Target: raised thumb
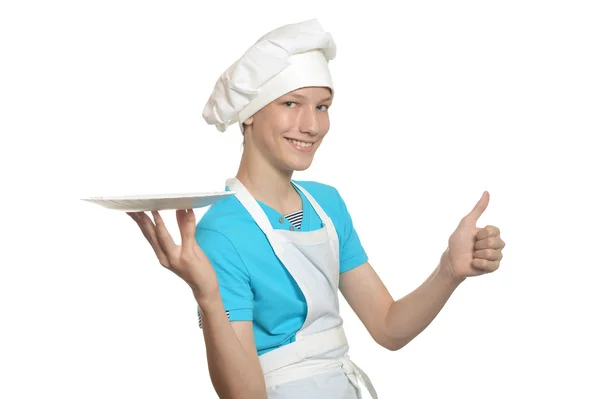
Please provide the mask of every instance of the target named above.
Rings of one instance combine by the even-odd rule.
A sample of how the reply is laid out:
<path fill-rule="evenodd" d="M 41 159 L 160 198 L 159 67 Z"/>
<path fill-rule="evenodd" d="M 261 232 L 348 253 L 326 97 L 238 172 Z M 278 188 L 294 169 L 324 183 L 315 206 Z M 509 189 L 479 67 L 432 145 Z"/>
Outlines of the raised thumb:
<path fill-rule="evenodd" d="M 486 209 L 489 203 L 490 195 L 488 191 L 484 191 L 482 196 L 469 214 L 463 218 L 463 222 L 466 223 L 475 224 L 479 218 L 483 213 Z"/>

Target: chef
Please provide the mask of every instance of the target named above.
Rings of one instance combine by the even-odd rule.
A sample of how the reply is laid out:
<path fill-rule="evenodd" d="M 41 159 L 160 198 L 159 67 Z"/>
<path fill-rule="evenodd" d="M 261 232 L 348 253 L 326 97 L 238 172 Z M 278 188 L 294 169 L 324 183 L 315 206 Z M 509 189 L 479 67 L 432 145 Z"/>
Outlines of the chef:
<path fill-rule="evenodd" d="M 158 212 L 152 212 L 153 219 L 142 212 L 131 213 L 155 251 L 160 263 L 188 283 L 198 304 L 199 322 L 204 334 L 211 382 L 221 398 L 296 398 L 359 399 L 365 394 L 377 399 L 376 390 L 365 372 L 352 361 L 339 307 L 338 292 L 342 293 L 376 343 L 390 350 L 399 350 L 428 326 L 453 292 L 466 278 L 492 272 L 498 268 L 504 245 L 497 227 L 476 228 L 476 222 L 490 200 L 486 191 L 471 212 L 462 219 L 430 277 L 409 295 L 395 301 L 369 262 L 342 196 L 334 186 L 320 182 L 293 180 L 293 172 L 308 169 L 330 128 L 329 110 L 336 94 L 329 66 L 336 54 L 336 43 L 316 19 L 282 26 L 262 36 L 219 77 L 203 111 L 204 119 L 223 133 L 236 123 L 244 137 L 244 148 L 237 174 L 225 181 L 225 189 L 236 193 L 213 205 L 197 224 L 193 210 L 178 210 L 176 214 L 182 239 L 180 246 L 175 244 Z"/>

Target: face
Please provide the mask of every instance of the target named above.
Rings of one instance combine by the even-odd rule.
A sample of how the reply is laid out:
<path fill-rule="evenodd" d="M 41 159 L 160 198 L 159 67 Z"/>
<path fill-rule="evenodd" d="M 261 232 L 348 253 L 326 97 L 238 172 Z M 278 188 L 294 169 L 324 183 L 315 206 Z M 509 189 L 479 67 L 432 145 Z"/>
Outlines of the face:
<path fill-rule="evenodd" d="M 300 171 L 308 168 L 311 164 L 315 154 L 330 126 L 328 110 L 332 103 L 331 89 L 323 87 L 307 87 L 290 92 L 267 105 L 255 114 L 244 123 L 245 145 L 245 150 L 258 152 L 270 163 L 275 167 L 286 172 Z"/>

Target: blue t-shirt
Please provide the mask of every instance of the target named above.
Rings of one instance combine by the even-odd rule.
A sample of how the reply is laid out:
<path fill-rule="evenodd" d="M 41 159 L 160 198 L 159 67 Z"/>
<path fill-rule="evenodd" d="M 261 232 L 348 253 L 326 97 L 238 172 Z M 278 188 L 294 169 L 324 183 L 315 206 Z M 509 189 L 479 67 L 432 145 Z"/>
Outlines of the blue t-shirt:
<path fill-rule="evenodd" d="M 196 231 L 196 240 L 210 261 L 216 273 L 224 305 L 231 321 L 252 321 L 258 355 L 263 354 L 294 341 L 297 332 L 302 326 L 307 314 L 307 305 L 303 294 L 296 282 L 275 254 L 264 234 L 247 211 L 234 195 L 213 204 L 199 222 Z M 339 238 L 340 254 L 340 274 L 364 263 L 368 260 L 343 199 L 334 187 L 321 183 L 305 181 L 301 182 L 293 181 L 309 192 L 333 222 Z M 297 190 L 302 199 L 303 216 L 300 231 L 319 230 L 322 226 L 321 220 L 304 194 Z M 291 224 L 284 216 L 272 208 L 259 201 L 274 229 L 289 229 Z"/>

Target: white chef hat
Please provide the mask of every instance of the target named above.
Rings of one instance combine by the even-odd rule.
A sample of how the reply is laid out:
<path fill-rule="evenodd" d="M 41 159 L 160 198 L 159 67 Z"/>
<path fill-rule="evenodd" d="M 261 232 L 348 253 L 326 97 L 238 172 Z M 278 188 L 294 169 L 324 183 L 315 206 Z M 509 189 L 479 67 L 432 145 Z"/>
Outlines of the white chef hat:
<path fill-rule="evenodd" d="M 238 122 L 243 133 L 243 122 L 266 105 L 287 93 L 302 87 L 317 86 L 329 87 L 333 93 L 333 84 L 328 65 L 329 60 L 335 59 L 336 46 L 331 34 L 323 30 L 316 18 L 308 21 L 282 26 L 264 35 L 221 75 L 215 84 L 214 89 L 203 110 L 203 117 L 209 125 L 215 125 L 218 130 L 224 133 L 230 124 Z"/>

